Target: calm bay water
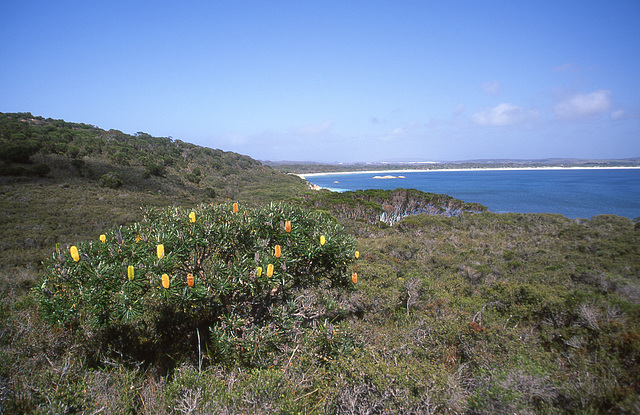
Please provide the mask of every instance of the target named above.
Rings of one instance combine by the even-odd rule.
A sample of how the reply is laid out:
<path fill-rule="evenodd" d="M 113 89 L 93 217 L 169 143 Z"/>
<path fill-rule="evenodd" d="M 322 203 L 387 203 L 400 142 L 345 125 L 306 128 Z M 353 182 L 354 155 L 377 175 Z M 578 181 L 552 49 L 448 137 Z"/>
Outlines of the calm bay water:
<path fill-rule="evenodd" d="M 488 207 L 490 211 L 501 213 L 509 212 L 530 213 L 558 213 L 571 218 L 588 218 L 600 214 L 613 214 L 630 218 L 640 217 L 640 169 L 538 169 L 536 170 L 489 170 L 455 171 L 400 172 L 366 173 L 306 176 L 308 182 L 336 191 L 379 189 L 412 188 L 431 193 L 446 194 L 466 202 L 476 202 Z M 405 178 L 389 179 L 373 179 L 384 175 L 405 176 Z"/>

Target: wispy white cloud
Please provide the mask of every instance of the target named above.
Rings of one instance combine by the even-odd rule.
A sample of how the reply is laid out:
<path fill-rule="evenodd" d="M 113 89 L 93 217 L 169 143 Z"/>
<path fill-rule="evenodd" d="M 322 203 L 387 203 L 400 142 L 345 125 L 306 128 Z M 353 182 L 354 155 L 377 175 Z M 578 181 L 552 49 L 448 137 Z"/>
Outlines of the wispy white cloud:
<path fill-rule="evenodd" d="M 313 124 L 302 126 L 296 129 L 295 129 L 294 133 L 298 135 L 306 136 L 313 135 L 317 135 L 328 131 L 333 125 L 333 120 L 327 120 L 317 124 Z"/>
<path fill-rule="evenodd" d="M 460 115 L 464 112 L 466 108 L 465 104 L 460 103 L 453 108 L 453 115 L 456 116 Z"/>
<path fill-rule="evenodd" d="M 472 116 L 473 121 L 480 125 L 487 126 L 504 126 L 516 124 L 528 120 L 537 118 L 539 115 L 536 110 L 527 110 L 521 107 L 507 103 L 501 103 L 495 107 L 474 113 Z"/>
<path fill-rule="evenodd" d="M 497 81 L 489 81 L 491 82 L 486 82 L 482 84 L 482 89 L 488 94 L 493 96 L 497 96 L 500 92 L 501 82 Z"/>
<path fill-rule="evenodd" d="M 626 118 L 627 113 L 623 110 L 616 110 L 611 113 L 611 119 L 615 120 L 619 120 L 625 118 Z"/>
<path fill-rule="evenodd" d="M 609 111 L 611 106 L 611 91 L 607 90 L 599 90 L 591 93 L 571 95 L 563 99 L 555 105 L 554 109 L 555 113 L 559 118 L 566 119 L 577 119 L 591 117 Z"/>
<path fill-rule="evenodd" d="M 408 131 L 404 128 L 398 127 L 383 135 L 378 137 L 379 140 L 383 141 L 387 141 L 391 140 L 396 139 L 404 135 Z"/>
<path fill-rule="evenodd" d="M 553 68 L 554 73 L 555 72 L 577 72 L 578 70 L 577 66 L 573 63 L 567 63 L 563 64 Z"/>

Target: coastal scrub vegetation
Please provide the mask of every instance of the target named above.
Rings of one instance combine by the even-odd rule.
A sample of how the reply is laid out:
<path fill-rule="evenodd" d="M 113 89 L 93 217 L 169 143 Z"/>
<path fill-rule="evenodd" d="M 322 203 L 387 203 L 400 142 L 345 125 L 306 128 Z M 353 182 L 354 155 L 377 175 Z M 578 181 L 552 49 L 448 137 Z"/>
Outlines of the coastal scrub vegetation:
<path fill-rule="evenodd" d="M 0 304 L 0 413 L 98 413 L 195 414 L 199 413 L 376 414 L 639 413 L 640 409 L 640 229 L 637 221 L 611 215 L 575 220 L 552 214 L 494 214 L 476 205 L 411 190 L 350 192 L 340 195 L 324 191 L 310 192 L 302 181 L 248 160 L 246 169 L 229 167 L 227 177 L 235 188 L 211 185 L 222 178 L 212 168 L 206 150 L 169 139 L 166 148 L 186 148 L 172 165 L 146 153 L 163 170 L 143 164 L 120 165 L 103 153 L 73 158 L 74 151 L 55 154 L 29 148 L 29 159 L 5 161 L 4 167 L 29 169 L 41 162 L 51 169 L 43 178 L 17 169 L 1 179 Z M 105 135 L 101 129 L 19 114 L 1 114 L 16 125 L 58 137 L 65 127 L 75 133 Z M 400 213 L 392 225 L 379 221 L 385 211 Z M 432 211 L 419 213 L 419 206 L 432 206 Z"/>

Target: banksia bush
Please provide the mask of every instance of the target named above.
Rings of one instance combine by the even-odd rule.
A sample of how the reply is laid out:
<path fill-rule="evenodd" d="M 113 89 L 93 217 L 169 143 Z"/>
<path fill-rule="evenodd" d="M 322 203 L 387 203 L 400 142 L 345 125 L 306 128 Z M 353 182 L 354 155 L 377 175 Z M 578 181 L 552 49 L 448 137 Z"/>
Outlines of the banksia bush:
<path fill-rule="evenodd" d="M 78 244 L 84 260 L 79 260 L 78 247 L 70 249 L 72 260 L 58 250 L 44 263 L 44 274 L 35 291 L 43 317 L 51 323 L 63 327 L 83 327 L 90 333 L 108 333 L 119 341 L 103 346 L 110 351 L 117 344 L 137 344 L 142 349 L 155 345 L 158 354 L 171 355 L 172 359 L 192 353 L 195 332 L 210 333 L 207 348 L 211 360 L 233 362 L 238 360 L 250 365 L 273 364 L 267 354 L 281 350 L 279 345 L 290 333 L 293 338 L 309 321 L 303 320 L 299 311 L 300 291 L 307 288 L 353 287 L 350 264 L 354 261 L 355 242 L 330 215 L 281 204 L 243 210 L 243 214 L 228 215 L 229 210 L 237 211 L 236 203 L 230 205 L 204 206 L 193 211 L 176 208 L 147 210 L 142 222 L 106 231 L 104 240 Z M 295 232 L 289 233 L 287 221 L 295 222 Z M 132 337 L 126 343 L 121 340 L 125 334 Z"/>

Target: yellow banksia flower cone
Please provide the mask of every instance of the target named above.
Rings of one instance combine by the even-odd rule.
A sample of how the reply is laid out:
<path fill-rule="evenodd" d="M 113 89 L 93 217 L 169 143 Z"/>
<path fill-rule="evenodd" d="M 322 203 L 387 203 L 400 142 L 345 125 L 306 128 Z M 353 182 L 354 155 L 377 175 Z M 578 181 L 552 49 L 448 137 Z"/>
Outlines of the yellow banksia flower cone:
<path fill-rule="evenodd" d="M 169 277 L 167 274 L 163 274 L 162 277 L 162 286 L 166 289 L 168 289 L 170 285 L 170 282 Z"/>
<path fill-rule="evenodd" d="M 355 251 L 355 258 L 358 259 L 360 255 L 359 251 Z"/>
<path fill-rule="evenodd" d="M 285 231 L 288 233 L 292 232 L 291 231 L 291 222 L 287 220 L 285 223 Z"/>
<path fill-rule="evenodd" d="M 191 223 L 195 223 L 196 219 L 195 212 L 191 212 L 189 215 L 189 218 Z"/>
<path fill-rule="evenodd" d="M 159 244 L 158 246 L 157 244 L 157 255 L 158 259 L 162 259 L 164 256 L 164 248 L 163 244 Z"/>
<path fill-rule="evenodd" d="M 323 235 L 321 236 L 320 237 L 320 244 L 321 246 L 325 244 L 326 242 L 325 236 Z"/>
<path fill-rule="evenodd" d="M 276 245 L 275 248 L 275 254 L 276 258 L 280 258 L 281 256 L 281 249 L 280 245 Z"/>
<path fill-rule="evenodd" d="M 128 278 L 131 282 L 134 278 L 134 266 L 130 265 L 128 267 Z"/>
<path fill-rule="evenodd" d="M 257 277 L 260 277 L 262 273 L 263 270 L 262 267 L 257 267 L 256 272 Z"/>
<path fill-rule="evenodd" d="M 99 238 L 101 242 L 104 242 L 102 243 L 106 242 L 106 235 L 102 234 L 101 234 Z"/>
<path fill-rule="evenodd" d="M 357 283 L 358 277 L 356 272 L 353 272 L 352 277 L 352 283 L 355 284 Z"/>
<path fill-rule="evenodd" d="M 187 284 L 189 287 L 193 287 L 194 285 L 194 278 L 193 274 L 189 273 L 188 275 L 187 273 Z"/>
<path fill-rule="evenodd" d="M 233 204 L 233 212 L 234 214 L 238 212 L 238 204 L 239 203 L 235 202 Z"/>
<path fill-rule="evenodd" d="M 78 250 L 76 246 L 71 246 L 70 248 L 70 252 L 72 259 L 76 262 L 80 261 L 78 260 L 80 259 Z"/>
<path fill-rule="evenodd" d="M 271 277 L 273 275 L 274 269 L 274 268 L 273 264 L 268 264 L 267 271 L 267 277 Z"/>

